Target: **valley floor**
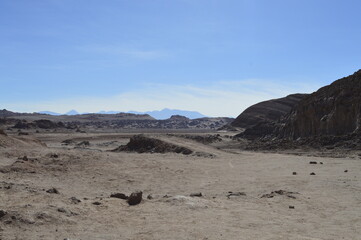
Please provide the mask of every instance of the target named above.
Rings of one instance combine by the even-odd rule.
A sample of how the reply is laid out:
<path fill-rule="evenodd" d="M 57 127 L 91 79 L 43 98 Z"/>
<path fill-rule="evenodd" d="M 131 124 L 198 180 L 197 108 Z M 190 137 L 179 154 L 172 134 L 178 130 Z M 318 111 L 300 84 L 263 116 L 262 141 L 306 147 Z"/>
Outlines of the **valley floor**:
<path fill-rule="evenodd" d="M 187 155 L 175 154 L 112 152 L 108 151 L 128 142 L 132 134 L 92 134 L 80 133 L 74 134 L 49 133 L 34 135 L 48 146 L 9 147 L 0 149 L 0 239 L 69 239 L 73 240 L 116 239 L 255 239 L 361 239 L 361 158 L 332 158 L 270 153 L 261 153 L 241 151 L 236 148 L 226 149 L 229 138 L 223 137 L 223 142 L 206 145 L 174 134 L 153 133 L 149 135 L 177 145 L 191 148 L 196 154 Z M 124 193 L 128 195 L 137 190 L 143 191 L 143 200 L 139 205 L 129 206 L 125 200 L 109 197 L 113 193 Z M 65 145 L 60 142 L 72 138 L 71 144 Z M 202 193 L 201 197 L 190 197 L 191 193 Z M 50 193 L 54 187 L 59 193 Z"/>

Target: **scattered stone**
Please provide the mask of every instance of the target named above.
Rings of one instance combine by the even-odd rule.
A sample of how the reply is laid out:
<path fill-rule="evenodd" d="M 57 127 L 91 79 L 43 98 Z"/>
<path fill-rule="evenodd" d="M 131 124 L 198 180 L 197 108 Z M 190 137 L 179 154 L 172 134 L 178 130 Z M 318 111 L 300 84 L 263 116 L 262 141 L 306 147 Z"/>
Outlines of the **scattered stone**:
<path fill-rule="evenodd" d="M 51 154 L 50 157 L 53 158 L 58 158 L 59 157 L 58 154 Z"/>
<path fill-rule="evenodd" d="M 23 161 L 28 161 L 29 160 L 27 156 L 26 155 L 21 158 Z"/>
<path fill-rule="evenodd" d="M 199 193 L 192 193 L 191 192 L 190 197 L 202 197 L 203 196 L 201 192 L 197 192 Z"/>
<path fill-rule="evenodd" d="M 296 175 L 297 175 L 297 172 L 294 172 L 291 174 Z"/>
<path fill-rule="evenodd" d="M 80 200 L 75 197 L 71 197 L 70 200 L 73 204 L 77 204 L 81 202 L 81 200 Z"/>
<path fill-rule="evenodd" d="M 67 213 L 67 210 L 63 208 L 58 208 L 57 211 L 63 213 Z"/>
<path fill-rule="evenodd" d="M 295 199 L 296 199 L 296 197 L 292 195 L 295 194 L 300 194 L 297 192 L 291 192 L 283 190 L 276 190 L 278 191 L 274 191 L 268 194 L 265 194 L 260 197 L 263 198 L 273 198 L 275 196 L 280 195 L 284 195 L 290 198 Z"/>
<path fill-rule="evenodd" d="M 242 192 L 230 192 L 232 191 L 228 192 L 227 198 L 230 199 L 233 195 L 235 197 L 242 196 L 246 196 L 246 193 Z"/>
<path fill-rule="evenodd" d="M 139 204 L 142 200 L 142 192 L 140 191 L 136 191 L 138 192 L 133 192 L 129 197 L 127 201 L 129 205 L 135 205 Z"/>
<path fill-rule="evenodd" d="M 74 144 L 74 140 L 70 139 L 67 139 L 61 142 L 63 146 L 64 145 L 69 145 Z"/>
<path fill-rule="evenodd" d="M 90 146 L 90 142 L 88 141 L 83 141 L 79 143 L 76 145 L 82 147 L 89 146 Z"/>
<path fill-rule="evenodd" d="M 148 200 L 152 200 L 154 198 L 150 193 L 147 197 Z"/>
<path fill-rule="evenodd" d="M 127 200 L 129 197 L 126 195 L 122 193 L 114 193 L 109 196 L 112 198 L 117 198 Z"/>
<path fill-rule="evenodd" d="M 0 210 L 0 218 L 5 217 L 3 216 L 7 215 L 7 212 L 3 210 Z"/>
<path fill-rule="evenodd" d="M 313 172 L 311 172 L 310 175 L 317 175 Z"/>
<path fill-rule="evenodd" d="M 97 201 L 92 203 L 94 205 L 98 205 L 96 206 L 101 205 L 101 203 Z"/>
<path fill-rule="evenodd" d="M 52 194 L 59 194 L 59 192 L 56 188 L 52 188 L 50 189 L 49 189 L 45 192 Z"/>
<path fill-rule="evenodd" d="M 349 171 L 347 170 L 343 171 L 346 173 Z"/>
<path fill-rule="evenodd" d="M 290 204 L 289 209 L 295 209 L 295 207 L 291 205 Z"/>
<path fill-rule="evenodd" d="M 21 132 L 21 130 L 18 134 L 19 136 L 24 135 L 29 135 L 29 133 L 25 132 Z"/>
<path fill-rule="evenodd" d="M 310 161 L 309 164 L 317 164 L 317 162 L 315 161 Z"/>
<path fill-rule="evenodd" d="M 320 164 L 323 164 L 323 162 L 320 162 Z"/>

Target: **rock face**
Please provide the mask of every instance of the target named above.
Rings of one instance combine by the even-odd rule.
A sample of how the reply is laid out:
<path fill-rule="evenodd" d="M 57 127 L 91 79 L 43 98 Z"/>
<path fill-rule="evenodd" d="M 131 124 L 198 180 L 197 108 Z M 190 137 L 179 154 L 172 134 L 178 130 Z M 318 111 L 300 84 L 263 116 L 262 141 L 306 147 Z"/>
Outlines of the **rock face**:
<path fill-rule="evenodd" d="M 279 120 L 283 116 L 289 113 L 293 107 L 294 107 L 304 98 L 309 94 L 293 94 L 282 98 L 261 102 L 251 106 L 241 113 L 231 124 L 231 126 L 235 127 L 248 128 L 252 127 L 260 123 L 269 122 L 273 122 Z"/>
<path fill-rule="evenodd" d="M 338 80 L 329 85 L 324 87 L 304 98 L 299 103 L 284 120 L 284 125 L 279 130 L 278 136 L 284 138 L 289 138 L 296 139 L 300 137 L 325 136 L 331 135 L 334 136 L 338 136 L 350 134 L 361 134 L 361 69 L 352 75 Z"/>

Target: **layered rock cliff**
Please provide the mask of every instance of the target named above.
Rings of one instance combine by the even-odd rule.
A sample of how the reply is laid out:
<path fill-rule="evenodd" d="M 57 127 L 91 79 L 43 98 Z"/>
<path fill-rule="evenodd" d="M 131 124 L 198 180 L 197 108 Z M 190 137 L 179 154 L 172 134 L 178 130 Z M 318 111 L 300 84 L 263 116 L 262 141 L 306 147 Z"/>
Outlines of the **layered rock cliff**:
<path fill-rule="evenodd" d="M 268 123 L 273 122 L 279 120 L 283 116 L 290 112 L 292 108 L 296 106 L 301 100 L 307 96 L 307 94 L 293 94 L 282 98 L 269 100 L 267 101 L 261 102 L 251 106 L 242 112 L 231 124 L 232 127 L 250 128 L 259 124 L 267 122 Z"/>
<path fill-rule="evenodd" d="M 293 108 L 290 114 L 289 114 L 282 120 L 283 124 L 279 127 L 277 135 L 282 138 L 289 138 L 296 139 L 301 137 L 326 136 L 331 135 L 338 136 L 350 134 L 359 134 L 361 129 L 361 69 L 352 75 L 338 80 L 329 85 L 322 88 L 301 100 L 298 105 Z"/>

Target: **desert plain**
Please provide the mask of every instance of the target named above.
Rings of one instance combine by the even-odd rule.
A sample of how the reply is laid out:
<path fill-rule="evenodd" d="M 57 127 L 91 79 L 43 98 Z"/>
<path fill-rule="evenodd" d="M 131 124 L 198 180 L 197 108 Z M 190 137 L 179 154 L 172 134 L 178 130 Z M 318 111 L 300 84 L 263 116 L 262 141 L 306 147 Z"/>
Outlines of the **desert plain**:
<path fill-rule="evenodd" d="M 70 240 L 117 239 L 275 239 L 361 239 L 361 163 L 359 154 L 349 154 L 342 157 L 318 157 L 316 152 L 254 152 L 240 150 L 237 141 L 232 140 L 228 133 L 204 133 L 151 131 L 144 135 L 193 150 L 191 154 L 169 152 L 163 153 L 119 151 L 109 151 L 128 143 L 130 138 L 137 133 L 35 133 L 25 136 L 1 135 L 0 162 L 0 239 L 66 239 Z M 125 199 L 110 197 L 114 193 L 129 194 L 142 190 L 143 198 L 140 204 L 130 206 Z M 200 142 L 189 136 L 211 136 L 215 134 L 221 140 L 209 143 Z"/>

